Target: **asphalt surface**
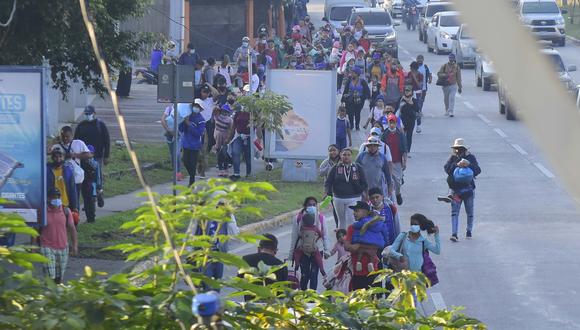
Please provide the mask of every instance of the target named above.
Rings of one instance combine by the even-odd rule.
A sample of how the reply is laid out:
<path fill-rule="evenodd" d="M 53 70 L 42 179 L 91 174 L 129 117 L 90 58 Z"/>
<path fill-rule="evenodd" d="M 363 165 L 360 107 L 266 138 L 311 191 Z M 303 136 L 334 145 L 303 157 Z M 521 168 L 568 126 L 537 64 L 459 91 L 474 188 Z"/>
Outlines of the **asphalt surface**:
<path fill-rule="evenodd" d="M 429 291 L 429 301 L 424 304 L 427 312 L 451 306 L 465 306 L 465 312 L 483 321 L 492 329 L 580 329 L 580 294 L 577 288 L 577 281 L 580 265 L 574 258 L 580 248 L 580 241 L 577 237 L 580 230 L 578 204 L 564 189 L 522 122 L 506 120 L 498 111 L 497 90 L 485 92 L 475 86 L 473 69 L 463 69 L 462 74 L 464 83 L 463 94 L 457 98 L 454 118 L 445 117 L 441 89 L 435 85 L 431 85 L 424 108 L 423 132 L 414 136 L 412 156 L 408 163 L 403 190 L 404 203 L 400 208 L 402 229 L 407 229 L 409 216 L 415 212 L 423 213 L 436 222 L 441 229 L 442 251 L 441 256 L 432 256 L 438 268 L 440 283 Z M 435 201 L 437 196 L 446 193 L 447 187 L 442 167 L 450 153 L 450 146 L 456 137 L 463 137 L 479 161 L 482 171 L 476 182 L 475 222 L 472 240 L 465 240 L 465 214 L 463 209 L 460 218 L 460 242 L 455 244 L 448 240 L 451 233 L 450 205 Z M 133 139 L 145 141 L 161 141 L 162 130 L 158 122 L 164 106 L 155 102 L 155 87 L 135 84 L 131 94 L 137 98 L 120 101 Z M 448 58 L 427 53 L 425 45 L 418 41 L 417 33 L 400 26 L 398 30 L 400 59 L 405 67 L 419 54 L 423 54 L 427 65 L 435 72 Z M 279 258 L 286 259 L 290 244 L 290 225 L 271 231 L 280 239 Z M 565 48 L 557 48 L 567 65 L 580 65 L 580 48 L 570 43 Z M 118 135 L 111 111 L 107 109 L 107 102 L 98 101 L 99 116 L 109 122 L 115 139 Z M 316 24 L 322 18 L 323 0 L 311 0 L 308 11 Z M 239 245 L 230 251 L 238 255 L 254 253 L 256 248 L 250 245 Z M 365 132 L 355 133 L 355 146 L 363 140 Z M 325 262 L 327 272 L 335 261 L 334 257 Z M 329 228 L 335 228 L 331 217 L 327 217 Z M 573 77 L 580 83 L 580 73 L 574 72 Z M 230 269 L 225 274 L 234 276 L 234 271 Z M 312 193 L 320 198 L 322 187 L 319 192 Z M 546 110 L 548 121 L 551 109 Z M 331 231 L 331 243 L 335 241 Z"/>
<path fill-rule="evenodd" d="M 580 295 L 577 288 L 577 275 L 580 271 L 580 265 L 573 257 L 580 247 L 580 242 L 576 237 L 580 230 L 578 204 L 563 188 L 522 122 L 506 120 L 504 116 L 499 114 L 496 90 L 485 92 L 475 86 L 473 69 L 464 69 L 462 73 L 464 82 L 463 95 L 457 98 L 454 118 L 445 117 L 441 88 L 431 85 L 424 109 L 423 132 L 414 136 L 412 156 L 408 163 L 403 190 L 404 203 L 400 208 L 402 229 L 407 229 L 410 215 L 417 212 L 423 213 L 436 222 L 441 229 L 442 251 L 441 256 L 432 256 L 438 268 L 440 284 L 429 290 L 429 301 L 424 304 L 426 311 L 455 306 L 464 306 L 466 313 L 483 321 L 492 329 L 580 329 Z M 451 233 L 450 205 L 435 201 L 436 197 L 448 191 L 442 166 L 450 155 L 450 146 L 456 137 L 463 137 L 477 158 L 483 171 L 476 183 L 474 239 L 465 240 L 465 214 L 463 209 L 460 218 L 460 241 L 454 244 L 448 240 Z M 427 53 L 426 46 L 418 41 L 417 32 L 407 31 L 402 25 L 398 30 L 401 62 L 406 66 L 419 54 L 425 55 L 425 62 L 435 72 L 448 58 Z M 290 243 L 290 226 L 284 226 L 272 232 L 280 239 L 279 258 L 286 259 Z M 558 48 L 566 65 L 580 64 L 580 48 L 569 43 L 565 48 Z M 322 17 L 322 0 L 311 0 L 309 11 L 315 22 Z M 235 248 L 232 252 L 241 255 L 255 252 L 255 246 L 243 245 Z M 328 271 L 335 261 L 334 257 L 324 263 Z M 362 131 L 355 135 L 358 143 L 365 135 Z M 334 229 L 334 222 L 328 217 L 328 227 Z M 579 81 L 580 76 L 577 72 L 572 75 Z"/>

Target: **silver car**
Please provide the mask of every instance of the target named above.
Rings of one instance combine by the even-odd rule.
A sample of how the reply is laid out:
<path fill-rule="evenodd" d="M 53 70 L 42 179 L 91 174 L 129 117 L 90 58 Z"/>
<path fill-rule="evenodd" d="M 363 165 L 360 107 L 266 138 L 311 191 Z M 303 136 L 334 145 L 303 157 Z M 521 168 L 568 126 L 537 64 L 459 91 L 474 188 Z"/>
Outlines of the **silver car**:
<path fill-rule="evenodd" d="M 383 8 L 354 8 L 349 19 L 348 24 L 354 26 L 357 18 L 360 16 L 364 22 L 364 28 L 368 33 L 368 39 L 372 42 L 377 42 L 382 47 L 384 47 L 387 52 L 396 57 L 398 53 L 397 35 L 394 26 L 398 25 L 398 22 L 394 22 L 387 10 Z"/>
<path fill-rule="evenodd" d="M 419 40 L 427 44 L 427 30 L 428 26 L 431 21 L 433 16 L 438 12 L 449 11 L 453 10 L 452 3 L 448 2 L 428 2 L 423 6 L 421 7 L 419 21 L 418 30 L 419 36 Z"/>
<path fill-rule="evenodd" d="M 462 68 L 467 65 L 475 65 L 476 59 L 476 45 L 474 39 L 473 40 L 468 32 L 466 24 L 462 24 L 459 29 L 457 35 L 452 37 L 452 48 L 451 53 L 456 54 L 456 60 L 458 65 Z"/>
<path fill-rule="evenodd" d="M 475 82 L 477 87 L 483 87 L 483 91 L 488 91 L 491 89 L 491 85 L 497 83 L 497 79 L 495 70 L 492 61 L 484 54 L 478 52 L 476 56 L 475 69 Z"/>

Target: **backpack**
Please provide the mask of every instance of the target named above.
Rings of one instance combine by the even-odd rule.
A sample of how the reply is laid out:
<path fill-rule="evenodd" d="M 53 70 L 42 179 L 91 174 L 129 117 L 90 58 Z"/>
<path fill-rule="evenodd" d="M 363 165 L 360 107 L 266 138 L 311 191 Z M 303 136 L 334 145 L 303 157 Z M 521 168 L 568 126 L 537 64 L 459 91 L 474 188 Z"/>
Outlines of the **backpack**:
<path fill-rule="evenodd" d="M 299 247 L 304 254 L 310 255 L 319 250 L 317 244 L 318 240 L 322 238 L 322 233 L 320 229 L 315 225 L 315 217 L 311 214 L 305 213 L 298 220 L 300 223 L 298 240 L 300 243 Z"/>
<path fill-rule="evenodd" d="M 85 175 L 85 179 L 94 180 L 97 176 L 97 166 L 96 161 L 92 158 L 90 159 L 81 159 L 81 161 L 80 165 Z"/>

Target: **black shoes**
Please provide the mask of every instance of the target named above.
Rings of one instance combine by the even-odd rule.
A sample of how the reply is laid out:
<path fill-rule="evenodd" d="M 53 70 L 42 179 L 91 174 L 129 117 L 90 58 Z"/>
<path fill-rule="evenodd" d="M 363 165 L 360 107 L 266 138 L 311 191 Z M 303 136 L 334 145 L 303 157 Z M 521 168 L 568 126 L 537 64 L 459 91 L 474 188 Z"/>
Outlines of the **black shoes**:
<path fill-rule="evenodd" d="M 105 203 L 104 204 L 103 191 L 102 189 L 97 192 L 97 204 L 99 208 L 100 208 L 104 207 Z"/>
<path fill-rule="evenodd" d="M 466 231 L 466 237 L 467 239 L 471 239 L 472 238 L 472 234 L 471 231 L 467 230 L 469 231 Z"/>
<path fill-rule="evenodd" d="M 437 197 L 437 200 L 440 201 L 448 203 L 451 203 L 452 201 L 452 195 L 447 195 L 449 196 L 441 196 Z"/>
<path fill-rule="evenodd" d="M 397 194 L 396 197 L 397 203 L 398 205 L 402 205 L 403 201 L 401 194 Z"/>
<path fill-rule="evenodd" d="M 451 241 L 454 242 L 458 242 L 459 240 L 457 235 L 455 234 L 453 234 L 450 238 Z"/>

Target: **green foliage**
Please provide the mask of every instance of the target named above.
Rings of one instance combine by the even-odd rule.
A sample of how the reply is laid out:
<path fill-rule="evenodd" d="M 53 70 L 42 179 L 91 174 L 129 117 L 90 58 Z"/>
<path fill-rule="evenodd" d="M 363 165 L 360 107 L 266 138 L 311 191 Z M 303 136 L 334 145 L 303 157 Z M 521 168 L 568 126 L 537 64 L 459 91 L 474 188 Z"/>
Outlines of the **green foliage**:
<path fill-rule="evenodd" d="M 83 22 L 78 0 L 19 0 L 13 22 L 6 28 L 0 28 L 0 49 L 11 50 L 0 53 L 0 63 L 11 65 L 41 65 L 44 57 L 49 60 L 52 70 L 51 75 L 55 85 L 65 97 L 70 87 L 70 81 L 81 81 L 85 89 L 94 88 L 101 96 L 106 90 L 101 80 L 101 73 L 91 47 L 87 32 Z M 89 5 L 90 15 L 94 23 L 101 50 L 105 57 L 109 69 L 114 68 L 118 70 L 126 66 L 126 58 L 135 59 L 138 51 L 147 40 L 149 36 L 120 30 L 119 23 L 130 18 L 141 16 L 152 1 L 148 0 L 90 0 Z M 12 1 L 1 1 L 0 6 L 0 13 L 10 13 Z"/>
<path fill-rule="evenodd" d="M 125 223 L 122 228 L 145 239 L 135 243 L 120 244 L 114 248 L 127 253 L 129 259 L 144 261 L 130 273 L 120 273 L 109 276 L 86 267 L 83 278 L 60 285 L 34 277 L 30 271 L 12 273 L 0 266 L 0 329 L 187 329 L 196 322 L 191 313 L 191 299 L 203 283 L 224 292 L 224 310 L 222 318 L 234 329 L 484 329 L 485 325 L 460 313 L 458 309 L 438 311 L 428 316 L 420 315 L 417 311 L 413 294 L 420 300 L 426 299 L 427 278 L 423 274 L 407 272 L 392 274 L 387 270 L 378 272 L 377 281 L 390 278 L 395 289 L 391 293 L 382 288 L 358 291 L 347 294 L 331 291 L 320 294 L 313 291 L 292 290 L 286 281 L 266 285 L 280 267 L 269 267 L 263 264 L 251 269 L 240 256 L 217 251 L 212 248 L 217 239 L 222 244 L 233 238 L 254 244 L 262 237 L 258 235 L 240 235 L 233 237 L 218 234 L 193 236 L 188 233 L 198 226 L 205 228 L 209 221 L 216 221 L 220 227 L 226 225 L 232 215 L 244 209 L 244 202 L 265 200 L 265 194 L 275 189 L 268 183 L 232 182 L 220 179 L 211 179 L 207 182 L 197 183 L 192 189 L 182 188 L 177 196 L 155 196 L 157 205 L 145 205 L 138 210 L 134 219 Z M 209 262 L 219 262 L 239 268 L 242 276 L 218 280 L 210 279 L 199 272 Z M 0 231 L 5 232 L 24 227 L 22 220 L 0 212 Z M 184 291 L 177 285 L 188 276 L 195 287 Z M 166 224 L 171 242 L 165 241 L 157 213 Z M 186 269 L 187 275 L 179 273 L 176 260 L 187 260 Z M 5 248 L 9 253 L 0 254 L 0 265 L 8 260 L 15 248 Z M 180 258 L 174 259 L 170 246 L 175 246 Z M 251 301 L 244 303 L 239 301 L 243 295 L 253 297 Z M 25 251 L 18 258 L 31 254 Z"/>
<path fill-rule="evenodd" d="M 262 127 L 266 129 L 266 131 L 276 131 L 280 136 L 284 136 L 281 130 L 283 126 L 282 120 L 285 114 L 291 110 L 292 110 L 292 105 L 286 96 L 267 91 L 261 96 L 253 95 L 249 95 L 238 97 L 238 102 L 243 106 L 245 110 L 251 112 L 251 125 L 257 127 Z"/>

